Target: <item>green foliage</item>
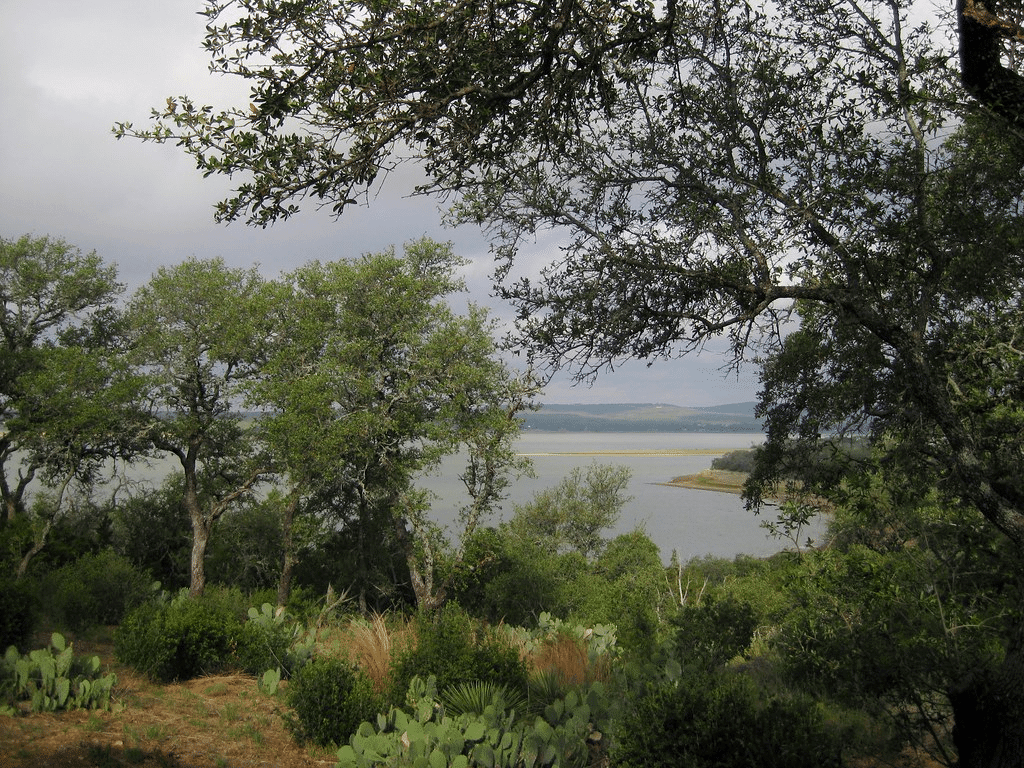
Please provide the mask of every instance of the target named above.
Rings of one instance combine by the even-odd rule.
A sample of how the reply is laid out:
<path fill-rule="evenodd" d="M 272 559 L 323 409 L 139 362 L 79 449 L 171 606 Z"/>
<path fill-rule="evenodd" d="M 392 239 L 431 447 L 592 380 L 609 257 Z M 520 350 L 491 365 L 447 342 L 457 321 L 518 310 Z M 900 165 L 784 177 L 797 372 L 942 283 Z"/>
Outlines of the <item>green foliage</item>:
<path fill-rule="evenodd" d="M 517 649 L 504 634 L 491 630 L 473 619 L 455 603 L 449 603 L 432 615 L 422 615 L 417 625 L 417 639 L 414 647 L 402 652 L 393 663 L 392 682 L 393 698 L 404 696 L 413 678 L 433 676 L 441 690 L 459 683 L 476 680 L 485 681 L 507 686 L 511 692 L 525 692 L 527 684 L 527 671 Z"/>
<path fill-rule="evenodd" d="M 16 714 L 24 701 L 31 712 L 46 712 L 75 709 L 109 709 L 111 704 L 111 691 L 116 682 L 115 674 L 101 674 L 99 656 L 75 658 L 72 646 L 58 633 L 53 633 L 49 647 L 32 651 L 24 656 L 20 655 L 15 647 L 9 646 L 0 663 L 0 714 Z"/>
<path fill-rule="evenodd" d="M 842 765 L 839 736 L 826 727 L 821 709 L 810 698 L 797 696 L 763 696 L 746 677 L 729 672 L 714 674 L 689 674 L 675 681 L 650 682 L 628 703 L 628 710 L 616 731 L 617 745 L 613 753 L 613 764 L 622 768 L 708 768 L 813 768 Z"/>
<path fill-rule="evenodd" d="M 174 591 L 188 585 L 191 531 L 188 515 L 182 503 L 183 479 L 180 473 L 170 473 L 160 487 L 126 497 L 111 510 L 113 545 L 116 551 L 142 569 L 149 571 L 164 588 Z"/>
<path fill-rule="evenodd" d="M 119 417 L 120 373 L 115 374 L 107 350 L 113 313 L 111 306 L 123 287 L 116 282 L 116 268 L 105 265 L 95 251 L 88 254 L 60 239 L 25 235 L 15 240 L 0 238 L 0 420 L 0 472 L 4 480 L 0 485 L 5 518 L 26 514 L 28 484 L 20 480 L 38 473 L 45 481 L 77 474 L 83 480 L 102 463 L 102 457 L 118 454 L 115 444 L 131 431 L 120 429 Z M 23 464 L 20 475 L 14 473 L 13 464 Z"/>
<path fill-rule="evenodd" d="M 310 742 L 322 746 L 341 744 L 352 735 L 363 721 L 370 719 L 378 712 L 381 702 L 373 687 L 372 681 L 362 673 L 359 667 L 343 659 L 319 657 L 303 666 L 292 679 L 287 689 L 287 704 L 294 712 L 285 721 L 295 738 L 302 743 Z"/>
<path fill-rule="evenodd" d="M 748 473 L 752 472 L 756 464 L 757 448 L 732 451 L 713 459 L 711 463 L 711 468 L 716 470 L 729 471 Z"/>
<path fill-rule="evenodd" d="M 315 641 L 313 635 L 305 630 L 302 625 L 292 620 L 286 611 L 277 612 L 270 603 L 263 603 L 260 608 L 249 608 L 248 617 L 239 634 L 235 651 L 235 658 L 242 669 L 253 674 L 260 674 L 275 669 L 278 675 L 277 680 L 290 678 L 305 665 L 312 656 Z"/>
<path fill-rule="evenodd" d="M 235 613 L 225 608 L 214 608 L 200 600 L 181 595 L 169 602 L 162 604 L 151 602 L 143 604 L 127 615 L 115 633 L 115 652 L 118 659 L 157 681 L 164 682 L 189 679 L 224 668 L 232 662 L 232 653 L 241 629 L 241 622 Z"/>
<path fill-rule="evenodd" d="M 207 561 L 207 578 L 214 583 L 229 584 L 246 592 L 275 587 L 279 578 L 283 553 L 280 510 L 272 501 L 262 500 L 251 502 L 228 512 L 218 520 L 208 548 Z"/>
<path fill-rule="evenodd" d="M 472 304 L 464 314 L 453 312 L 449 296 L 465 288 L 457 273 L 462 264 L 450 245 L 425 239 L 407 243 L 401 256 L 393 249 L 348 260 L 308 263 L 274 284 L 275 333 L 260 375 L 248 388 L 249 405 L 262 409 L 255 428 L 286 481 L 283 526 L 291 554 L 302 552 L 303 534 L 315 531 L 309 520 L 345 521 L 345 529 L 330 543 L 344 546 L 353 579 L 345 581 L 364 594 L 382 589 L 394 592 L 392 560 L 397 552 L 403 559 L 419 606 L 427 611 L 438 605 L 445 591 L 447 574 L 461 550 L 449 548 L 425 513 L 429 505 L 414 486 L 416 475 L 435 468 L 442 457 L 464 450 L 468 458 L 462 477 L 469 499 L 459 511 L 462 531 L 470 533 L 504 493 L 510 473 L 523 465 L 510 444 L 520 425 L 515 416 L 529 392 L 504 364 L 493 336 L 494 325 L 483 309 Z M 386 546 L 366 547 L 369 539 L 388 542 Z"/>
<path fill-rule="evenodd" d="M 590 626 L 597 624 L 615 624 L 620 645 L 626 650 L 649 653 L 659 634 L 659 613 L 665 601 L 664 568 L 658 546 L 641 529 L 615 537 L 609 541 L 579 585 L 583 596 L 580 605 L 570 615 L 574 621 Z"/>
<path fill-rule="evenodd" d="M 642 638 L 651 636 L 664 578 L 657 547 L 640 530 L 608 541 L 601 536 L 615 522 L 623 504 L 629 499 L 623 494 L 630 475 L 627 468 L 593 463 L 585 472 L 578 468 L 553 488 L 536 494 L 529 504 L 517 507 L 513 519 L 499 528 L 481 530 L 467 542 L 465 562 L 480 564 L 455 583 L 455 595 L 476 613 L 491 620 L 531 626 L 543 612 L 570 617 L 582 624 L 619 623 L 627 643 L 643 644 Z"/>
<path fill-rule="evenodd" d="M 20 651 L 27 648 L 39 618 L 39 605 L 33 590 L 26 581 L 3 577 L 0 581 L 0 647 L 16 646 Z"/>
<path fill-rule="evenodd" d="M 684 606 L 671 622 L 675 628 L 674 640 L 680 661 L 710 670 L 722 665 L 748 648 L 757 625 L 757 619 L 750 605 L 731 597 L 719 599 L 710 598 L 695 606 Z"/>
<path fill-rule="evenodd" d="M 405 709 L 392 708 L 387 715 L 378 715 L 375 725 L 365 721 L 338 752 L 339 768 L 365 768 L 382 764 L 398 766 L 444 766 L 454 768 L 532 768 L 593 765 L 604 749 L 604 730 L 611 717 L 611 698 L 601 684 L 595 684 L 582 694 L 572 693 L 548 706 L 542 716 L 524 717 L 505 707 L 502 701 L 487 703 L 481 699 L 484 708 L 452 716 L 438 698 L 433 677 L 426 679 L 414 678 L 410 683 Z"/>
<path fill-rule="evenodd" d="M 57 624 L 75 632 L 80 632 L 94 626 L 118 624 L 126 613 L 150 597 L 152 592 L 152 578 L 125 558 L 107 549 L 98 553 L 84 555 L 77 560 L 47 575 L 43 580 L 43 589 L 47 597 L 47 611 Z"/>
<path fill-rule="evenodd" d="M 628 467 L 595 463 L 587 468 L 585 475 L 582 468 L 577 467 L 555 487 L 535 493 L 531 501 L 523 506 L 517 506 L 508 527 L 512 535 L 522 540 L 535 542 L 539 547 L 552 553 L 571 551 L 577 552 L 587 558 L 596 556 L 604 546 L 603 532 L 615 525 L 623 506 L 631 499 L 623 493 L 628 484 L 631 472 Z"/>

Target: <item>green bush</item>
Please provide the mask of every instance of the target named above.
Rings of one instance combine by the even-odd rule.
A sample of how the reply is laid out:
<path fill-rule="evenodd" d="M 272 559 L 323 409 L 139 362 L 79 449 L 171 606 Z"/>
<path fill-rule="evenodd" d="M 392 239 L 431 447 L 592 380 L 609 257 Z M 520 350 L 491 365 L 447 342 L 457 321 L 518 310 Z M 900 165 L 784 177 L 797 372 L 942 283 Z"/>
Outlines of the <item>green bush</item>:
<path fill-rule="evenodd" d="M 43 581 L 44 592 L 47 596 L 47 608 L 55 624 L 75 632 L 80 632 L 94 626 L 118 624 L 127 612 L 150 597 L 152 580 L 149 574 L 136 567 L 127 559 L 108 549 L 97 553 L 87 554 L 47 575 Z"/>
<path fill-rule="evenodd" d="M 695 665 L 709 669 L 719 666 L 745 651 L 750 645 L 757 622 L 754 611 L 749 604 L 730 597 L 719 599 L 710 598 L 699 606 L 685 607 L 674 617 L 676 649 L 681 663 Z"/>
<path fill-rule="evenodd" d="M 434 676 L 439 690 L 474 679 L 505 685 L 510 691 L 526 693 L 529 673 L 517 650 L 506 637 L 491 631 L 473 619 L 456 604 L 450 603 L 432 616 L 423 618 L 418 625 L 416 646 L 399 655 L 393 667 L 392 701 L 400 705 L 413 678 Z"/>
<path fill-rule="evenodd" d="M 820 709 L 815 702 L 806 697 L 778 696 L 762 697 L 750 679 L 733 673 L 690 674 L 677 681 L 651 682 L 631 701 L 629 711 L 620 722 L 611 764 L 623 768 L 782 768 L 817 768 L 841 765 L 839 739 L 825 727 Z"/>
<path fill-rule="evenodd" d="M 270 603 L 265 603 L 259 608 L 249 608 L 247 620 L 239 633 L 235 655 L 238 664 L 244 671 L 258 675 L 275 669 L 279 674 L 278 680 L 291 678 L 310 658 L 315 644 L 315 637 L 300 624 L 291 619 L 287 611 L 278 613 Z"/>
<path fill-rule="evenodd" d="M 716 470 L 740 472 L 749 474 L 753 471 L 757 458 L 758 448 L 732 451 L 712 460 L 711 468 Z"/>
<path fill-rule="evenodd" d="M 381 702 L 369 678 L 356 666 L 346 660 L 333 658 L 316 658 L 301 668 L 291 681 L 287 690 L 287 704 L 294 712 L 284 719 L 294 737 L 301 743 L 311 742 L 321 746 L 344 744 L 362 722 L 374 718 L 381 706 Z"/>
<path fill-rule="evenodd" d="M 167 589 L 175 590 L 189 585 L 192 534 L 189 517 L 182 504 L 183 480 L 181 473 L 170 473 L 160 488 L 121 500 L 112 511 L 112 537 L 114 549 L 140 567 L 146 570 Z"/>
<path fill-rule="evenodd" d="M 213 607 L 201 601 L 182 596 L 166 604 L 146 603 L 130 613 L 115 633 L 115 654 L 120 661 L 137 669 L 156 681 L 165 682 L 189 679 L 222 669 L 234 661 L 232 653 L 242 629 L 242 623 L 234 613 L 222 607 Z"/>
<path fill-rule="evenodd" d="M 31 588 L 23 581 L 16 581 L 12 579 L 0 579 L 0 648 L 6 648 L 13 645 L 20 650 L 26 650 L 29 644 L 38 619 L 38 604 Z"/>

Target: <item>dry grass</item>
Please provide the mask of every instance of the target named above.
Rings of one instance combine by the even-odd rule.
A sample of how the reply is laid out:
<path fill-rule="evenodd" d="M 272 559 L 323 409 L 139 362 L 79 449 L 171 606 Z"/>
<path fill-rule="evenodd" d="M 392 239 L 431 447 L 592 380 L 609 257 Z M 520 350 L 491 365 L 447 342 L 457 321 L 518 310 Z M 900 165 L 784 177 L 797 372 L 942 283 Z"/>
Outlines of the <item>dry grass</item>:
<path fill-rule="evenodd" d="M 536 650 L 529 661 L 533 668 L 542 673 L 555 675 L 560 684 L 564 686 L 586 685 L 595 681 L 606 681 L 610 671 L 610 663 L 606 657 L 592 660 L 588 655 L 585 645 L 580 639 L 564 633 L 559 633 L 545 640 Z"/>
<path fill-rule="evenodd" d="M 254 677 L 242 674 L 209 676 L 171 685 L 158 685 L 113 660 L 110 637 L 93 643 L 75 642 L 76 655 L 97 655 L 119 677 L 114 693 L 115 712 L 75 711 L 0 718 L 0 767 L 5 768 L 116 768 L 129 765 L 144 768 L 233 768 L 264 766 L 278 768 L 317 768 L 337 763 L 332 750 L 302 748 L 295 743 L 281 719 L 282 699 L 260 693 Z"/>
<path fill-rule="evenodd" d="M 340 639 L 348 656 L 360 665 L 373 682 L 376 690 L 381 693 L 386 687 L 392 659 L 396 653 L 410 646 L 415 640 L 415 628 L 412 622 L 403 622 L 391 627 L 383 615 L 375 612 L 368 622 L 351 622 L 347 635 Z"/>
<path fill-rule="evenodd" d="M 743 485 L 747 477 L 746 473 L 723 470 L 706 469 L 696 474 L 676 477 L 670 481 L 667 485 L 706 490 L 711 490 L 732 493 L 742 493 Z"/>

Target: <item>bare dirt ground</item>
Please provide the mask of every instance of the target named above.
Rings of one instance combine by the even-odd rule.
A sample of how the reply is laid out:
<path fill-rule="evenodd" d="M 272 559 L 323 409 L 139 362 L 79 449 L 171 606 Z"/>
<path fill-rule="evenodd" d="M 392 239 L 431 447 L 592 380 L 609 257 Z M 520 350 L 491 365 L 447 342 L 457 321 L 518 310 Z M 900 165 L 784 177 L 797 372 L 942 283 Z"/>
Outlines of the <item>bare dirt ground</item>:
<path fill-rule="evenodd" d="M 112 659 L 112 644 L 75 642 L 75 655 L 96 655 L 119 676 L 115 691 L 115 712 L 90 712 L 80 711 L 0 717 L 0 768 L 117 768 L 124 765 L 145 768 L 247 768 L 258 765 L 279 768 L 322 768 L 337 763 L 333 750 L 304 748 L 296 744 L 282 721 L 283 700 L 260 693 L 255 678 L 241 674 L 211 676 L 171 685 L 155 684 Z"/>

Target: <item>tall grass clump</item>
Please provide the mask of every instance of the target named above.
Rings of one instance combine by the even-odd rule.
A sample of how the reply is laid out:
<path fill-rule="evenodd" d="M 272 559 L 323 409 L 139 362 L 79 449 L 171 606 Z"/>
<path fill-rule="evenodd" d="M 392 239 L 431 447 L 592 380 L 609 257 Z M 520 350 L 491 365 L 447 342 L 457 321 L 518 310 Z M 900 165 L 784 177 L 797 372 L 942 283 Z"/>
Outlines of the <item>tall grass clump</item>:
<path fill-rule="evenodd" d="M 398 628 L 390 627 L 384 615 L 375 612 L 368 620 L 358 619 L 352 622 L 349 629 L 348 651 L 354 661 L 359 664 L 378 692 L 384 692 L 389 684 L 393 658 L 410 644 L 411 629 L 404 625 Z"/>
<path fill-rule="evenodd" d="M 610 658 L 606 655 L 598 655 L 589 653 L 585 640 L 565 632 L 558 632 L 540 641 L 530 658 L 533 669 L 541 674 L 553 676 L 563 688 L 580 687 L 596 681 L 607 681 L 610 671 Z"/>

